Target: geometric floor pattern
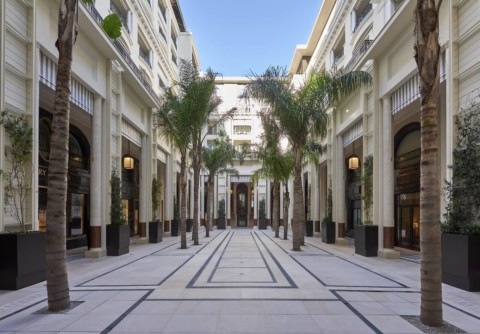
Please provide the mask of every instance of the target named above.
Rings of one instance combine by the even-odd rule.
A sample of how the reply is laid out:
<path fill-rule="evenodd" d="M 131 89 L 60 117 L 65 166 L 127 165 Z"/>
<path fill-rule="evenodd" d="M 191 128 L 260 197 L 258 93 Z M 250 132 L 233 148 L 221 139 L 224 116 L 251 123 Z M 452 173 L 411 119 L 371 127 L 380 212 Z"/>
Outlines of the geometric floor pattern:
<path fill-rule="evenodd" d="M 417 263 L 403 259 L 391 260 L 361 257 L 353 254 L 351 247 L 323 244 L 318 237 L 308 238 L 301 252 L 291 252 L 291 240 L 275 239 L 271 230 L 229 229 L 213 231 L 210 238 L 201 238 L 201 245 L 193 246 L 190 239 L 188 249 L 179 249 L 179 237 L 168 237 L 160 244 L 133 245 L 128 255 L 98 259 L 74 259 L 68 263 L 72 300 L 82 303 L 64 314 L 42 314 L 34 313 L 47 305 L 44 283 L 17 291 L 0 291 L 0 333 L 252 333 L 423 333 L 401 316 L 419 315 L 420 299 L 418 280 L 419 268 Z M 480 293 L 466 292 L 444 285 L 444 320 L 467 333 L 480 333 Z"/>

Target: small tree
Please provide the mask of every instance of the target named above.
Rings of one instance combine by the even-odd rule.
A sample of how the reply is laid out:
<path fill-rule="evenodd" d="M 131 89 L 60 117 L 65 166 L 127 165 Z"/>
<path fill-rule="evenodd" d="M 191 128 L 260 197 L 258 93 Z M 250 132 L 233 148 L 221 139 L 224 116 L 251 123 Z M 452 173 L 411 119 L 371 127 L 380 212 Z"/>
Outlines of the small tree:
<path fill-rule="evenodd" d="M 218 202 L 218 208 L 217 212 L 218 214 L 218 218 L 222 218 L 225 219 L 226 215 L 225 205 L 225 201 L 226 200 L 222 199 Z"/>
<path fill-rule="evenodd" d="M 371 210 L 373 203 L 373 157 L 374 156 L 370 155 L 365 158 L 363 169 L 362 182 L 362 199 L 364 203 L 365 217 L 364 225 L 369 225 L 373 224 L 371 214 Z"/>
<path fill-rule="evenodd" d="M 259 201 L 259 219 L 265 219 L 266 217 L 265 203 L 265 199 L 263 199 Z"/>
<path fill-rule="evenodd" d="M 154 221 L 156 219 L 156 215 L 159 205 L 159 193 L 161 185 L 161 183 L 155 178 L 153 178 L 152 181 L 152 194 L 151 192 L 152 200 L 152 217 Z"/>
<path fill-rule="evenodd" d="M 452 181 L 445 181 L 446 212 L 444 215 L 444 223 L 441 230 L 446 233 L 456 233 L 469 235 L 476 234 L 480 234 L 480 172 L 480 151 L 478 145 L 480 141 L 480 105 L 475 105 L 471 108 L 463 111 L 457 116 L 455 121 L 458 130 L 457 141 L 457 145 L 453 151 L 453 163 L 450 167 L 453 173 Z"/>
<path fill-rule="evenodd" d="M 31 189 L 31 182 L 32 170 L 31 165 L 32 141 L 32 129 L 28 121 L 25 117 L 11 116 L 5 112 L 1 112 L 0 125 L 3 125 L 11 141 L 10 150 L 6 151 L 5 156 L 6 161 L 10 164 L 10 171 L 0 170 L 0 174 L 2 175 L 5 182 L 4 210 L 12 216 L 18 223 L 22 231 L 26 233 L 26 224 L 25 211 L 26 201 Z"/>
<path fill-rule="evenodd" d="M 112 170 L 111 181 L 111 203 L 110 218 L 111 224 L 116 225 L 122 225 L 126 224 L 126 221 L 123 208 L 121 194 L 121 180 L 116 169 L 115 166 Z"/>
<path fill-rule="evenodd" d="M 333 207 L 333 203 L 332 188 L 330 187 L 328 188 L 327 197 L 327 203 L 326 212 L 326 216 L 324 219 L 325 222 L 332 222 L 333 218 L 332 219 Z"/>

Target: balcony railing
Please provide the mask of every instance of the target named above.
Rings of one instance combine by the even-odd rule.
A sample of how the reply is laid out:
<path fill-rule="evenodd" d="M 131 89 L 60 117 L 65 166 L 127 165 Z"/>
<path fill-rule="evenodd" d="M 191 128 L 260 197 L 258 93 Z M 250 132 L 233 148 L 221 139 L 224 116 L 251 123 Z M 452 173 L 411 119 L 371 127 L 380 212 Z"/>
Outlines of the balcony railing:
<path fill-rule="evenodd" d="M 344 56 L 344 48 L 342 47 L 341 49 L 336 51 L 335 53 L 334 51 L 334 64 L 338 64 Z"/>
<path fill-rule="evenodd" d="M 356 30 L 363 20 L 365 19 L 372 9 L 373 8 L 371 3 L 369 3 L 365 8 L 358 16 L 356 19 L 356 22 L 354 30 L 355 32 Z"/>
<path fill-rule="evenodd" d="M 347 72 L 351 71 L 361 57 L 368 49 L 372 44 L 374 40 L 364 40 L 354 51 L 352 54 L 352 58 L 351 59 L 345 67 L 345 72 Z"/>
<path fill-rule="evenodd" d="M 126 18 L 125 14 L 120 11 L 112 1 L 110 4 L 110 8 L 111 12 L 117 14 L 121 22 L 123 27 L 129 32 L 130 32 L 129 26 L 127 22 L 127 18 Z"/>
<path fill-rule="evenodd" d="M 119 41 L 115 40 L 111 40 L 113 44 L 124 60 L 135 74 L 144 87 L 150 94 L 157 104 L 161 104 L 160 100 L 151 86 L 148 81 L 149 81 L 141 72 L 140 70 L 131 58 L 129 54 L 120 43 Z M 86 8 L 94 20 L 99 24 L 100 28 L 103 21 L 103 19 L 96 9 L 93 4 L 84 3 L 85 8 Z"/>

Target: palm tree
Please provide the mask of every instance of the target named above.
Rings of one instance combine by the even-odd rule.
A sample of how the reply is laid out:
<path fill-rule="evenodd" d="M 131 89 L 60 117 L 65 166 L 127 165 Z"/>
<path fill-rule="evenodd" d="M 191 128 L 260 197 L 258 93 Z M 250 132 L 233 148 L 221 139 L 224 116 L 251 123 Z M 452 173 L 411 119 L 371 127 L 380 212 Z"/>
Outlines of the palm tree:
<path fill-rule="evenodd" d="M 187 204 L 186 198 L 187 178 L 187 164 L 188 150 L 191 144 L 191 114 L 188 107 L 189 97 L 185 96 L 182 91 L 178 96 L 174 90 L 176 88 L 173 86 L 167 90 L 163 99 L 163 103 L 156 113 L 158 125 L 163 136 L 179 151 L 180 155 L 180 220 L 181 249 L 187 249 L 186 228 Z"/>
<path fill-rule="evenodd" d="M 207 202 L 207 211 L 208 219 L 206 229 L 206 237 L 209 237 L 209 232 L 212 227 L 213 209 L 213 203 L 214 199 L 213 195 L 214 189 L 214 177 L 217 173 L 238 174 L 237 170 L 232 168 L 228 168 L 229 165 L 233 165 L 234 159 L 238 157 L 238 153 L 227 137 L 222 131 L 219 138 L 214 140 L 213 147 L 214 148 L 202 147 L 202 159 L 204 168 L 208 171 L 209 175 L 207 186 L 207 193 L 208 197 Z M 240 156 L 240 162 L 244 161 L 241 156 Z"/>
<path fill-rule="evenodd" d="M 421 264 L 421 311 L 420 318 L 422 323 L 429 326 L 442 326 L 443 322 L 442 305 L 441 245 L 440 216 L 440 190 L 438 182 L 438 144 L 437 105 L 439 82 L 439 62 L 440 48 L 438 40 L 439 30 L 439 22 L 438 12 L 441 1 L 436 5 L 436 0 L 417 0 L 415 12 L 415 59 L 419 70 L 421 99 L 421 129 L 420 208 L 420 246 L 422 259 Z"/>
<path fill-rule="evenodd" d="M 288 139 L 294 155 L 294 187 L 293 220 L 293 251 L 300 251 L 303 238 L 303 225 L 304 217 L 302 184 L 301 177 L 304 147 L 312 139 L 323 139 L 326 135 L 330 117 L 328 112 L 329 108 L 362 85 L 371 83 L 371 76 L 365 72 L 351 72 L 346 74 L 324 71 L 316 73 L 312 73 L 300 87 L 295 88 L 290 84 L 291 79 L 284 68 L 276 67 L 270 67 L 261 75 L 253 75 L 252 81 L 246 88 L 246 96 L 261 101 L 268 105 L 273 116 L 277 121 L 284 136 Z"/>
<path fill-rule="evenodd" d="M 69 287 L 68 278 L 65 261 L 66 255 L 66 209 L 68 162 L 69 156 L 68 145 L 69 135 L 70 91 L 72 56 L 78 30 L 78 0 L 61 0 L 59 6 L 58 29 L 58 36 L 55 44 L 59 52 L 56 82 L 56 86 L 50 150 L 48 186 L 47 197 L 46 251 L 48 307 L 52 311 L 58 311 L 68 308 L 70 304 Z M 115 13 L 104 18 L 103 28 L 112 39 L 120 37 L 121 21 Z M 83 2 L 92 4 L 95 0 L 83 0 Z"/>
<path fill-rule="evenodd" d="M 275 237 L 279 239 L 280 194 L 280 186 L 282 181 L 285 185 L 285 191 L 284 200 L 288 200 L 284 206 L 287 211 L 287 216 L 284 215 L 285 223 L 285 230 L 288 230 L 288 209 L 289 205 L 288 194 L 288 180 L 292 172 L 293 164 L 292 154 L 284 153 L 280 147 L 281 131 L 272 114 L 263 112 L 260 114 L 263 130 L 261 138 L 261 142 L 258 148 L 257 156 L 262 162 L 262 167 L 254 172 L 251 180 L 255 182 L 259 179 L 264 177 L 273 179 L 273 225 L 275 232 Z"/>
<path fill-rule="evenodd" d="M 195 245 L 199 245 L 198 233 L 199 203 L 199 188 L 202 153 L 202 146 L 205 138 L 208 133 L 204 131 L 206 125 L 207 125 L 212 114 L 222 102 L 222 99 L 215 95 L 216 89 L 215 80 L 217 75 L 210 69 L 201 77 L 196 69 L 190 61 L 181 60 L 182 76 L 180 83 L 181 90 L 189 93 L 184 95 L 190 98 L 188 106 L 191 112 L 192 156 L 192 164 L 194 176 L 194 201 L 193 226 L 192 237 Z M 231 116 L 236 109 L 233 109 L 220 116 L 212 126 L 215 126 Z"/>

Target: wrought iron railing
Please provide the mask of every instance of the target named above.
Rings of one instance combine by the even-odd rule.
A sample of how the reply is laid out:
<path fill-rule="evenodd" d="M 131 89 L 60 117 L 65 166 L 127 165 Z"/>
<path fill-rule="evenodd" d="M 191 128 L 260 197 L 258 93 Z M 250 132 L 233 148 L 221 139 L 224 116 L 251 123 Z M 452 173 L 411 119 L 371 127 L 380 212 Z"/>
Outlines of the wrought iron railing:
<path fill-rule="evenodd" d="M 124 16 L 126 15 L 120 11 L 112 1 L 110 4 L 110 8 L 111 12 L 117 14 L 121 22 L 123 27 L 129 32 L 130 32 L 129 26 L 127 20 L 128 19 Z"/>
<path fill-rule="evenodd" d="M 354 51 L 350 60 L 346 66 L 345 67 L 345 72 L 348 72 L 353 69 L 353 68 L 361 57 L 368 49 L 372 44 L 374 40 L 364 40 Z"/>
<path fill-rule="evenodd" d="M 369 3 L 362 12 L 363 13 L 360 13 L 356 19 L 356 22 L 354 30 L 355 32 L 356 30 L 363 20 L 365 19 L 372 9 L 373 8 L 371 3 Z"/>
<path fill-rule="evenodd" d="M 118 40 L 110 40 L 120 54 L 124 60 L 135 74 L 144 87 L 150 94 L 156 102 L 157 104 L 161 104 L 160 99 L 155 92 L 149 83 L 149 81 L 134 62 L 131 58 L 129 54 L 121 44 Z M 93 5 L 88 3 L 84 3 L 85 8 L 86 8 L 94 20 L 101 26 L 103 19 L 102 17 Z"/>

